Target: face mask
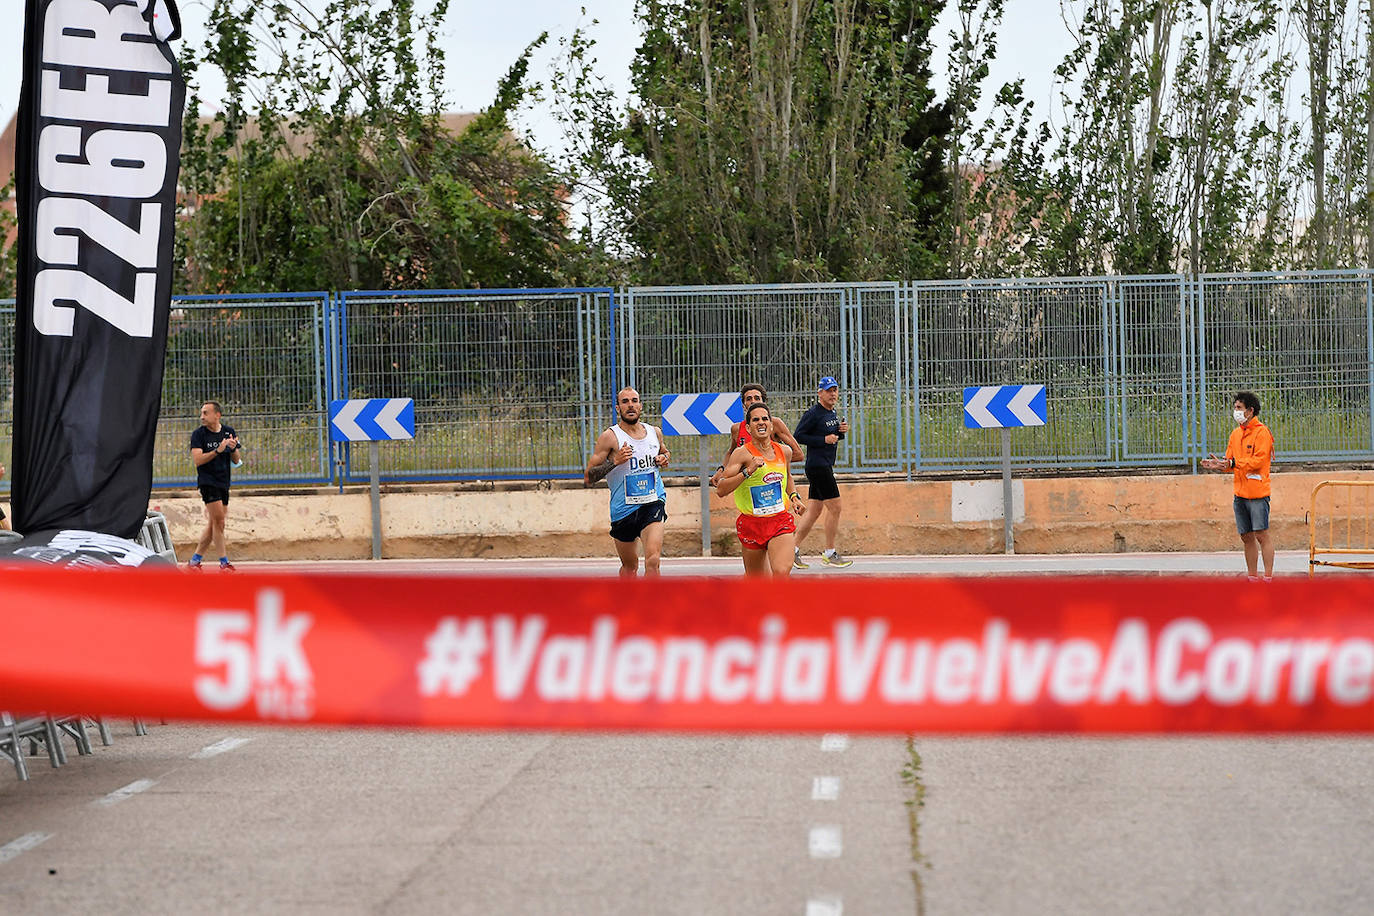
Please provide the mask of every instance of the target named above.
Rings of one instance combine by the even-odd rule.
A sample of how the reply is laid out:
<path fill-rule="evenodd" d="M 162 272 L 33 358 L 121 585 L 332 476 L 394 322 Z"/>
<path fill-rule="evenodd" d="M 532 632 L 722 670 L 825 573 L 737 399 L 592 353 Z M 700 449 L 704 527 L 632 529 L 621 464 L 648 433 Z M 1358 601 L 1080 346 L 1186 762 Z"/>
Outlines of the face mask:
<path fill-rule="evenodd" d="M 1232 415 L 1236 423 L 1244 423 L 1246 420 L 1245 412 L 1242 410 L 1234 410 Z"/>
<path fill-rule="evenodd" d="M 236 469 L 242 467 L 243 463 L 242 461 L 231 461 L 231 468 Z"/>

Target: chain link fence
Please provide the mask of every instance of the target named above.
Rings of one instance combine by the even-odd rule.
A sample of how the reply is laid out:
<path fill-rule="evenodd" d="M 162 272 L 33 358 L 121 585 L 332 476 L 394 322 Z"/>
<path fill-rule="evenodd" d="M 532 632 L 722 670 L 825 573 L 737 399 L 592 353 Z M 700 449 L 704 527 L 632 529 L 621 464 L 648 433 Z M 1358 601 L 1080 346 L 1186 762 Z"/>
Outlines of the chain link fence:
<path fill-rule="evenodd" d="M 244 468 L 234 476 L 237 483 L 327 483 L 330 479 L 327 427 L 325 352 L 329 296 L 326 292 L 302 294 L 176 297 L 171 306 L 162 395 L 154 455 L 155 486 L 193 486 L 196 475 L 189 458 L 190 433 L 199 425 L 200 406 L 209 399 L 220 402 L 226 421 L 244 438 Z M 10 465 L 12 443 L 14 310 L 13 301 L 0 302 L 0 463 Z M 9 480 L 0 481 L 0 490 L 9 490 Z"/>
<path fill-rule="evenodd" d="M 792 427 L 815 399 L 819 378 L 833 375 L 847 394 L 841 413 L 851 422 L 850 447 L 841 451 L 841 466 L 849 469 L 900 468 L 905 442 L 898 331 L 901 288 L 894 284 L 633 288 L 626 291 L 616 317 L 624 333 L 619 340 L 618 383 L 638 388 L 650 415 L 656 414 L 661 394 L 738 391 L 747 382 L 764 385 L 772 411 Z"/>
<path fill-rule="evenodd" d="M 242 483 L 365 479 L 367 453 L 328 442 L 328 400 L 349 397 L 414 397 L 417 437 L 381 448 L 384 477 L 415 480 L 578 478 L 598 433 L 613 421 L 614 390 L 627 383 L 640 389 L 651 421 L 663 394 L 738 390 L 746 381 L 764 384 L 775 413 L 792 426 L 814 399 L 818 378 L 831 374 L 841 382 L 841 412 L 852 426 L 840 456 L 841 470 L 916 473 L 992 468 L 1001 459 L 998 435 L 963 427 L 962 388 L 972 385 L 1045 384 L 1050 421 L 1012 435 L 1013 461 L 1023 469 L 1193 467 L 1199 458 L 1225 447 L 1233 392 L 1247 387 L 1258 393 L 1281 460 L 1374 461 L 1374 271 L 797 285 L 540 290 L 363 292 L 177 298 L 173 304 L 154 472 L 158 486 L 186 485 L 195 478 L 185 454 L 203 399 L 219 400 L 247 445 Z M 0 302 L 0 463 L 11 456 L 13 302 Z"/>
<path fill-rule="evenodd" d="M 235 483 L 327 483 L 330 479 L 326 376 L 329 293 L 178 297 L 172 301 L 153 477 L 157 486 L 193 486 L 197 475 L 188 457 L 191 432 L 199 425 L 200 405 L 210 400 L 221 403 L 225 421 L 242 438 L 244 467 L 235 473 Z"/>
<path fill-rule="evenodd" d="M 1374 371 L 1374 271 L 1281 274 L 1205 275 L 1198 279 L 1196 302 L 1198 332 L 1199 453 L 1223 450 L 1230 427 L 1231 396 L 1241 387 L 1256 391 L 1262 400 L 1262 418 L 1273 432 L 1280 458 L 1319 460 L 1365 459 L 1374 454 Z"/>
<path fill-rule="evenodd" d="M 610 289 L 568 290 L 376 292 L 342 293 L 337 304 L 337 328 L 342 347 L 334 395 L 339 398 L 409 397 L 415 400 L 416 431 L 413 440 L 386 443 L 378 454 L 383 478 L 422 480 L 579 477 L 596 436 L 609 421 L 606 375 L 601 366 L 608 361 L 614 294 Z M 340 450 L 342 475 L 348 479 L 365 479 L 369 474 L 367 450 L 345 446 Z"/>

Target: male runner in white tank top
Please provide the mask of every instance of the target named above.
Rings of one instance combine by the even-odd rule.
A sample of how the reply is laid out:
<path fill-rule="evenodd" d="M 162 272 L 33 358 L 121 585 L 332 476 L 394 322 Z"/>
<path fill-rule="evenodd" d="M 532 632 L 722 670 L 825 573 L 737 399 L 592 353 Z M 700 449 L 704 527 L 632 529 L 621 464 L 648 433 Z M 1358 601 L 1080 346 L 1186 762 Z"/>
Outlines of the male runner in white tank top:
<path fill-rule="evenodd" d="M 638 572 L 637 539 L 644 543 L 644 575 L 658 575 L 660 570 L 666 497 L 660 469 L 668 465 L 669 453 L 659 429 L 641 422 L 642 400 L 634 388 L 624 388 L 617 396 L 618 423 L 604 431 L 598 438 L 584 475 L 584 484 L 589 487 L 605 478 L 611 487 L 611 536 L 621 563 L 620 575 L 635 576 Z"/>

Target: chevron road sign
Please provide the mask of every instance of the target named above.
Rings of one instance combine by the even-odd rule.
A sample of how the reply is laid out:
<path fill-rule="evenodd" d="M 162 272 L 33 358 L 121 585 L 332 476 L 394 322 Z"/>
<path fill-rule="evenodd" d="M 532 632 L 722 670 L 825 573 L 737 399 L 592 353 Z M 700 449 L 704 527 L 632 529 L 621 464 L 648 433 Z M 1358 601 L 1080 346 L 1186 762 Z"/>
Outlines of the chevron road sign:
<path fill-rule="evenodd" d="M 729 433 L 732 423 L 743 420 L 743 409 L 740 395 L 736 393 L 663 394 L 660 399 L 660 413 L 664 435 L 707 435 Z"/>
<path fill-rule="evenodd" d="M 1002 386 L 973 386 L 964 388 L 964 425 L 968 428 L 1004 428 L 1045 425 L 1047 416 L 1045 385 L 1006 385 Z"/>
<path fill-rule="evenodd" d="M 743 408 L 740 395 L 736 393 L 696 393 L 692 394 L 669 394 L 660 396 L 660 412 L 662 431 L 669 436 L 695 435 L 701 437 L 698 441 L 700 472 L 702 519 L 702 544 L 703 556 L 711 556 L 710 519 L 710 493 L 709 480 L 711 463 L 706 435 L 729 434 L 732 423 L 743 420 Z"/>
<path fill-rule="evenodd" d="M 972 386 L 964 388 L 964 425 L 969 428 L 997 428 L 1001 430 L 1004 535 L 1005 552 L 1009 555 L 1014 553 L 1013 511 L 1014 504 L 1011 470 L 1011 457 L 1010 428 L 1046 425 L 1047 411 L 1045 385 L 1007 385 L 1002 386 Z"/>
<path fill-rule="evenodd" d="M 366 399 L 334 400 L 330 402 L 330 436 L 333 441 L 384 441 L 414 438 L 415 425 L 414 402 L 412 398 Z"/>

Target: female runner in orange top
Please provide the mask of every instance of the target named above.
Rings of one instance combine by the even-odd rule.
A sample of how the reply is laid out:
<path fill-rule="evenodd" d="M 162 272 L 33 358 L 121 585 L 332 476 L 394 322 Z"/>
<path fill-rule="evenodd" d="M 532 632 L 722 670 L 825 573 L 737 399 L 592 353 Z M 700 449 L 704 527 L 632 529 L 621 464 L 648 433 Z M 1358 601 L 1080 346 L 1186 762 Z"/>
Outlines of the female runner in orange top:
<path fill-rule="evenodd" d="M 791 449 L 786 445 L 772 439 L 773 423 L 768 407 L 760 403 L 750 407 L 745 420 L 751 438 L 732 453 L 717 484 L 717 494 L 722 497 L 734 493 L 739 515 L 735 526 L 741 543 L 745 575 L 762 575 L 770 570 L 774 576 L 788 576 L 792 570 L 795 521 L 789 505 L 799 514 L 805 509 L 789 472 Z"/>

